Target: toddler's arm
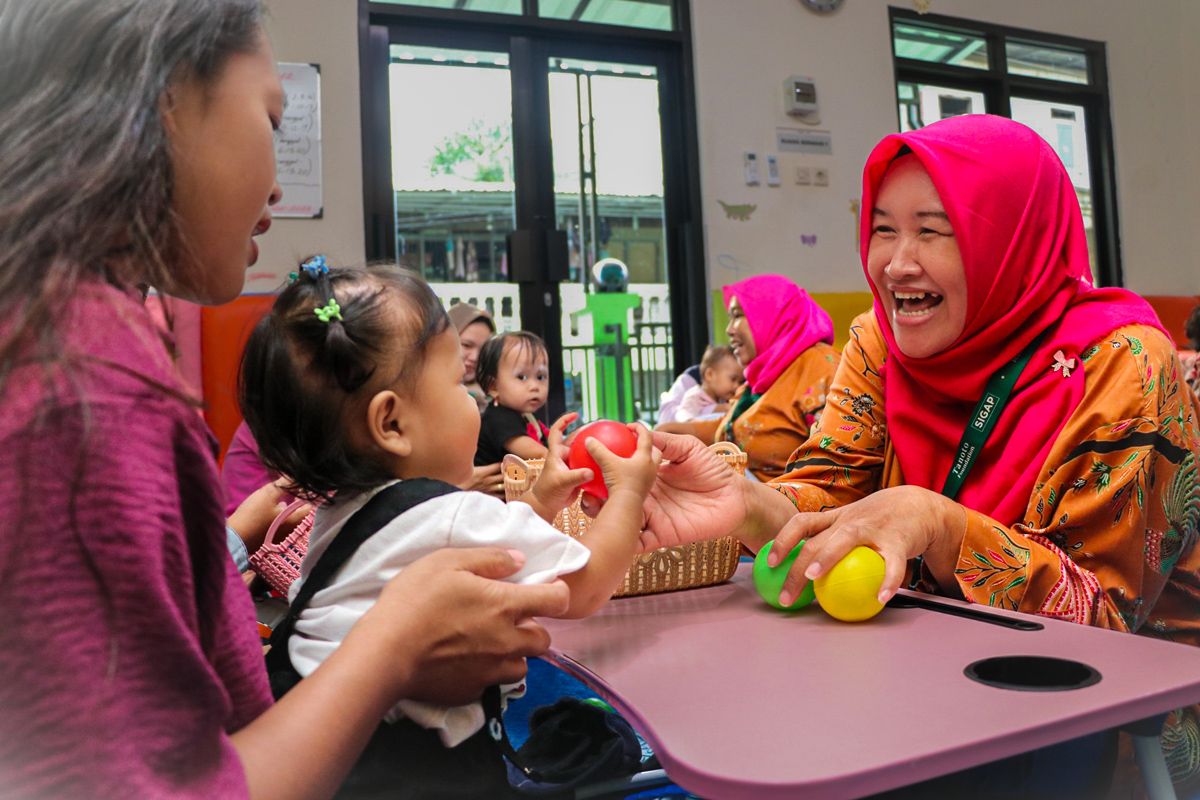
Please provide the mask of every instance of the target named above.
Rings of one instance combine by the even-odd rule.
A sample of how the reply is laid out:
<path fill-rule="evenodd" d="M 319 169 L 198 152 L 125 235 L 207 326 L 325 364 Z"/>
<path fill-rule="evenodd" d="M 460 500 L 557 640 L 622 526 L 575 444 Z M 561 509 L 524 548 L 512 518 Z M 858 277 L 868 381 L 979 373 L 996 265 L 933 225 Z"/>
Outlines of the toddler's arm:
<path fill-rule="evenodd" d="M 546 458 L 547 448 L 528 435 L 519 435 L 505 441 L 504 446 L 505 450 L 524 459 L 535 459 Z"/>
<path fill-rule="evenodd" d="M 639 539 L 644 520 L 643 503 L 656 478 L 661 455 L 653 449 L 650 432 L 643 426 L 637 423 L 638 446 L 634 455 L 627 459 L 618 457 L 593 438 L 586 443 L 587 450 L 601 467 L 608 492 L 608 499 L 581 541 L 592 553 L 587 565 L 578 571 L 561 576 L 571 590 L 570 606 L 564 617 L 580 618 L 591 614 L 607 601 L 620 584 L 639 548 Z"/>

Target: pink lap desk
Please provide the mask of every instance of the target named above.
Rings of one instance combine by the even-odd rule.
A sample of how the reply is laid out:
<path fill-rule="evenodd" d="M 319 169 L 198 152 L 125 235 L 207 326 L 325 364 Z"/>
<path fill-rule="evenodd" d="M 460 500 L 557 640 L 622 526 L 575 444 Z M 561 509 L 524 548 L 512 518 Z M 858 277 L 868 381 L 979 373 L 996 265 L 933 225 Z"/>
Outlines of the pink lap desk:
<path fill-rule="evenodd" d="M 551 659 L 589 684 L 621 711 L 652 745 L 669 777 L 691 792 L 706 798 L 856 797 L 909 784 L 1142 719 L 1200 701 L 1200 648 L 938 599 L 934 603 L 1042 626 L 1040 630 L 1021 630 L 923 608 L 889 608 L 868 623 L 848 624 L 834 620 L 815 608 L 789 616 L 769 608 L 756 596 L 748 564 L 742 564 L 731 583 L 695 590 L 614 600 L 589 619 L 545 621 L 553 639 Z M 1102 676 L 1094 685 L 1066 691 L 1018 691 L 981 684 L 965 677 L 964 668 L 981 659 L 1010 655 L 1051 657 L 1085 662 Z"/>

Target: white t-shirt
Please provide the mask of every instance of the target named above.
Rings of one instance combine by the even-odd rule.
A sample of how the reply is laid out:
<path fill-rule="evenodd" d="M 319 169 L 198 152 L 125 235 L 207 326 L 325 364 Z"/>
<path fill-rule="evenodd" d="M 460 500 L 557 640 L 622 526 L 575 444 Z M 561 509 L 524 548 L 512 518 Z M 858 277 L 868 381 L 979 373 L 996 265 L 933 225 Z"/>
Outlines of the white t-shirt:
<path fill-rule="evenodd" d="M 677 377 L 668 390 L 662 393 L 657 418 L 657 423 L 663 423 L 677 421 L 676 414 L 682 399 L 689 389 L 698 385 L 698 381 L 688 370 Z"/>
<path fill-rule="evenodd" d="M 675 413 L 675 422 L 686 422 L 713 416 L 719 402 L 707 394 L 702 384 L 691 387 L 683 396 Z"/>
<path fill-rule="evenodd" d="M 507 581 L 525 584 L 546 583 L 585 566 L 591 550 L 538 517 L 529 505 L 519 502 L 506 503 L 479 492 L 461 491 L 428 500 L 394 519 L 362 544 L 324 589 L 317 592 L 296 623 L 288 647 L 293 667 L 305 677 L 334 652 L 356 622 L 370 609 L 386 584 L 407 565 L 429 553 L 447 547 L 495 546 L 522 551 L 527 563 Z M 384 718 L 392 722 L 405 716 L 425 728 L 437 730 L 445 746 L 454 747 L 482 728 L 485 718 L 481 703 L 446 708 L 408 700 L 399 702 Z M 289 590 L 289 600 L 294 600 L 303 582 L 347 520 L 379 492 L 396 481 L 317 510 L 300 577 Z M 506 686 L 505 697 L 519 694 Z"/>

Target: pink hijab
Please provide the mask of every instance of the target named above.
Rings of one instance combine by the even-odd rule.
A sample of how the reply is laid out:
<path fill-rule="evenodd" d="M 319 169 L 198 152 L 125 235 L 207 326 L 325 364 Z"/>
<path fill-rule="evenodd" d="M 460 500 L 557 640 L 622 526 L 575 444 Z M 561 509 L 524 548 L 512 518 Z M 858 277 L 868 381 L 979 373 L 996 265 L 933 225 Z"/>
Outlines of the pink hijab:
<path fill-rule="evenodd" d="M 870 154 L 864 170 L 860 252 L 865 270 L 875 197 L 886 172 L 902 145 L 906 145 L 928 172 L 951 221 L 966 273 L 967 297 L 966 329 L 945 351 L 919 360 L 899 352 L 876 286 L 874 311 L 889 348 L 884 373 L 886 421 L 906 482 L 941 491 L 966 424 L 991 375 L 1045 331 L 957 500 L 1008 525 L 1021 521 L 1036 480 L 1060 431 L 1085 394 L 1085 377 L 1080 354 L 1118 328 L 1132 323 L 1162 327 L 1147 302 L 1124 289 L 1092 287 L 1082 215 L 1070 179 L 1055 152 L 1034 130 L 1008 119 L 984 114 L 950 118 L 917 131 L 886 136 Z M 1054 367 L 1059 350 L 1065 360 L 1075 360 L 1069 377 Z"/>
<path fill-rule="evenodd" d="M 736 297 L 748 321 L 757 354 L 744 371 L 751 391 L 756 394 L 764 393 L 786 369 L 807 349 L 817 342 L 833 343 L 833 330 L 831 318 L 804 290 L 782 275 L 769 274 L 749 278 L 723 287 L 725 305 L 728 310 L 731 297 Z"/>

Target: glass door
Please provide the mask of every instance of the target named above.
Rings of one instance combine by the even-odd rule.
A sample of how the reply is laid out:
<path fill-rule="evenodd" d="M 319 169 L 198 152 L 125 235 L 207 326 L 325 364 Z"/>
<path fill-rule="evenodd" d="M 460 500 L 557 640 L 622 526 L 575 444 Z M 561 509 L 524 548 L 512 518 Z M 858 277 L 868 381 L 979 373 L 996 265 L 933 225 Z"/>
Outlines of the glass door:
<path fill-rule="evenodd" d="M 512 96 L 508 52 L 394 44 L 389 46 L 388 80 L 395 261 L 423 276 L 447 306 L 462 301 L 486 310 L 495 318 L 499 332 L 522 328 L 517 286 L 509 281 L 507 237 L 515 228 L 514 203 Z"/>
<path fill-rule="evenodd" d="M 654 65 L 597 61 L 556 55 L 547 61 L 554 182 L 555 226 L 566 235 L 568 262 L 566 279 L 559 284 L 562 322 L 564 396 L 567 409 L 579 411 L 583 418 L 654 421 L 660 395 L 673 380 L 672 336 L 667 269 L 666 222 L 659 75 Z"/>
<path fill-rule="evenodd" d="M 446 305 L 462 300 L 490 311 L 500 331 L 522 329 L 537 333 L 547 342 L 552 370 L 548 416 L 575 409 L 583 418 L 654 421 L 660 395 L 672 382 L 678 353 L 698 354 L 708 333 L 699 226 L 688 223 L 699 215 L 693 131 L 683 123 L 686 92 L 678 52 L 666 47 L 562 40 L 515 31 L 464 31 L 446 27 L 370 25 L 364 61 L 364 187 L 368 257 L 390 259 L 423 275 Z M 684 144 L 667 151 L 666 139 Z"/>

